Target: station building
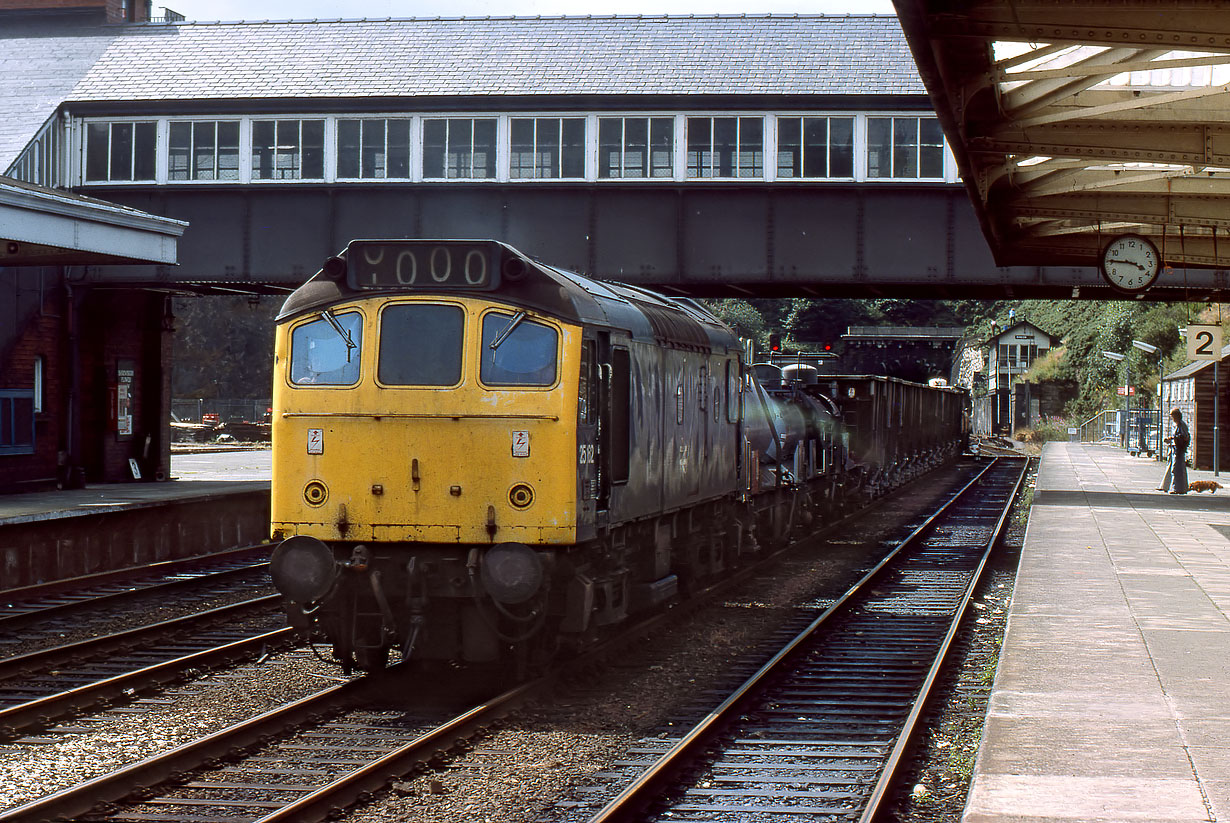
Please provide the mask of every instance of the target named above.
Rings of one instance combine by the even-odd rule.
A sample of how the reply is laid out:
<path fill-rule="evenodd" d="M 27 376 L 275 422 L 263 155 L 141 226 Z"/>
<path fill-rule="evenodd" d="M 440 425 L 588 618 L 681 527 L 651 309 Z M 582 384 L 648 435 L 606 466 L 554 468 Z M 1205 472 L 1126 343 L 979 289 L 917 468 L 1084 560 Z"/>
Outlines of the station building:
<path fill-rule="evenodd" d="M 50 286 L 60 300 L 90 301 L 104 326 L 131 312 L 145 318 L 148 334 L 133 346 L 159 352 L 132 380 L 131 397 L 159 397 L 172 359 L 166 294 L 187 289 L 210 293 L 289 292 L 354 237 L 490 237 L 589 275 L 657 285 L 669 281 L 683 294 L 729 293 L 732 280 L 757 276 L 779 292 L 821 295 L 807 283 L 823 267 L 841 268 L 857 281 L 873 269 L 916 266 L 919 244 L 953 243 L 954 209 L 966 205 L 954 163 L 894 16 L 745 16 L 522 18 L 219 22 L 147 21 L 150 10 L 102 0 L 18 1 L 0 13 L 0 173 L 46 189 L 83 195 L 187 225 L 178 244 L 178 264 L 83 265 Z M 159 476 L 147 453 L 169 440 L 165 426 L 144 419 L 117 453 L 90 460 L 56 449 L 87 482 L 131 476 L 126 458 L 139 457 Z M 62 358 L 39 354 L 35 326 L 26 318 L 12 334 L 16 346 L 44 359 L 42 379 L 27 366 L 4 369 L 0 390 L 31 392 L 36 380 L 63 383 Z M 934 227 L 888 244 L 861 241 L 866 221 L 898 226 L 906 209 L 934 220 Z M 117 352 L 90 366 L 91 390 L 122 391 L 131 357 Z M 117 436 L 110 420 L 79 415 L 83 443 Z M 0 474 L 11 484 L 47 475 L 45 469 L 26 471 L 0 450 Z M 978 227 L 972 221 L 967 232 L 982 247 Z M 943 279 L 944 272 L 928 271 L 919 281 Z M 148 414 L 168 418 L 169 404 Z"/>

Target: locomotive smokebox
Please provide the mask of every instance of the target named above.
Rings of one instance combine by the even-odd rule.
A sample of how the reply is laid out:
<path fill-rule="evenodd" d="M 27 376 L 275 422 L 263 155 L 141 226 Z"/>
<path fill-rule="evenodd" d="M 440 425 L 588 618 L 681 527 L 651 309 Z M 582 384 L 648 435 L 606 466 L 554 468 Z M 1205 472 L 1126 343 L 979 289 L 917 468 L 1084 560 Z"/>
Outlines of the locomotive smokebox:
<path fill-rule="evenodd" d="M 522 543 L 505 542 L 491 547 L 482 557 L 481 577 L 485 590 L 497 602 L 512 605 L 524 603 L 536 595 L 542 587 L 544 572 L 542 562 L 538 554 Z"/>
<path fill-rule="evenodd" d="M 274 551 L 270 560 L 270 571 L 273 582 L 278 591 L 295 603 L 305 604 L 319 600 L 330 592 L 338 573 L 338 566 L 329 547 L 318 539 L 306 536 L 296 536 L 283 541 Z"/>

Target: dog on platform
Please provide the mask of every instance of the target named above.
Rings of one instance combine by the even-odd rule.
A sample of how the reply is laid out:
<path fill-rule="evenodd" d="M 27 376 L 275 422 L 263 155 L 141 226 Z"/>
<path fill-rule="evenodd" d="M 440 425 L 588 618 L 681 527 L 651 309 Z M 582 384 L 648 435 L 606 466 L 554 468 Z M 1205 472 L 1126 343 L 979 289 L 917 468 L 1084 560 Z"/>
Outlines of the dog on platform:
<path fill-rule="evenodd" d="M 1189 491 L 1199 492 L 1208 491 L 1215 494 L 1216 490 L 1224 488 L 1220 483 L 1212 480 L 1195 480 L 1188 483 L 1188 487 Z"/>

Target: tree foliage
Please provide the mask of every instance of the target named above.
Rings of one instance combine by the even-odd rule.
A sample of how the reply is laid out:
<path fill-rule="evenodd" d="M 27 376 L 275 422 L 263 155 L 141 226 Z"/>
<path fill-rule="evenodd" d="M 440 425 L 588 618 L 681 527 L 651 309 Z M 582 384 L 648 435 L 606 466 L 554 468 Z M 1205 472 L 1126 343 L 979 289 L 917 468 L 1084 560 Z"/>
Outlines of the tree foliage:
<path fill-rule="evenodd" d="M 274 318 L 283 301 L 284 297 L 203 296 L 176 298 L 174 302 L 175 326 L 172 390 L 175 397 L 258 399 L 270 397 L 273 361 Z"/>
<path fill-rule="evenodd" d="M 1193 323 L 1230 326 L 1230 315 L 1219 304 L 1153 303 L 1138 301 L 936 301 L 893 298 L 863 299 L 788 299 L 727 299 L 706 301 L 710 309 L 742 337 L 752 338 L 763 351 L 771 331 L 783 334 L 789 346 L 809 351 L 830 343 L 840 353 L 841 336 L 852 326 L 967 326 L 966 339 L 977 345 L 991 336 L 993 320 L 1001 330 L 1009 325 L 1009 311 L 1061 339 L 1062 345 L 1037 362 L 1026 377 L 1031 380 L 1073 380 L 1080 388 L 1079 397 L 1066 409 L 1070 419 L 1121 405 L 1114 388 L 1123 381 L 1123 367 L 1102 356 L 1103 350 L 1127 355 L 1133 383 L 1138 389 L 1137 402 L 1154 405 L 1159 362 L 1166 374 L 1189 363 L 1179 329 Z M 233 398 L 268 398 L 273 366 L 273 320 L 284 298 L 213 297 L 177 298 L 173 388 L 176 397 Z M 1159 347 L 1158 356 L 1133 347 L 1133 339 Z"/>

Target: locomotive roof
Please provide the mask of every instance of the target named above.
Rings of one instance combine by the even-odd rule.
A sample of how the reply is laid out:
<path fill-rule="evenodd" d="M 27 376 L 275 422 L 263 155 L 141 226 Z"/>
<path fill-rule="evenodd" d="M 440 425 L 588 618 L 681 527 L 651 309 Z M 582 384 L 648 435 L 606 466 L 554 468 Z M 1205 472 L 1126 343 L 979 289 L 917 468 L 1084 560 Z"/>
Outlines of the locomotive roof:
<path fill-rule="evenodd" d="M 488 298 L 498 302 L 533 310 L 567 322 L 625 330 L 635 339 L 652 339 L 662 345 L 700 351 L 740 349 L 740 343 L 733 331 L 697 302 L 688 298 L 671 298 L 637 286 L 597 280 L 534 260 L 503 243 L 497 245 L 528 264 L 528 274 L 515 282 L 504 281 L 493 291 L 413 291 L 406 289 L 353 289 L 341 278 L 329 276 L 324 268 L 291 294 L 284 303 L 276 320 L 280 322 L 339 303 L 362 297 L 392 297 L 412 294 L 429 297 L 467 296 Z"/>

